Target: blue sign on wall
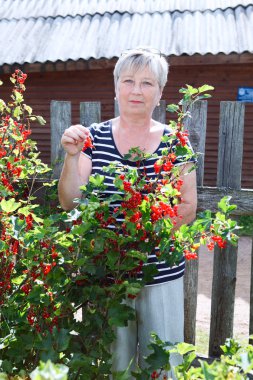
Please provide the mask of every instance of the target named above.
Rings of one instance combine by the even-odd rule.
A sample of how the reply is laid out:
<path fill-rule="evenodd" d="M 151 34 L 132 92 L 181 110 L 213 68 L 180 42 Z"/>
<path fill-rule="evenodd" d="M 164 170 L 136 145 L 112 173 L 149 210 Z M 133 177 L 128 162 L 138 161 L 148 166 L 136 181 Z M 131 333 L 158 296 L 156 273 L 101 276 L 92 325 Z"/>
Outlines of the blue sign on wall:
<path fill-rule="evenodd" d="M 247 102 L 253 102 L 253 87 L 240 87 L 238 88 L 237 99 L 238 101 Z"/>

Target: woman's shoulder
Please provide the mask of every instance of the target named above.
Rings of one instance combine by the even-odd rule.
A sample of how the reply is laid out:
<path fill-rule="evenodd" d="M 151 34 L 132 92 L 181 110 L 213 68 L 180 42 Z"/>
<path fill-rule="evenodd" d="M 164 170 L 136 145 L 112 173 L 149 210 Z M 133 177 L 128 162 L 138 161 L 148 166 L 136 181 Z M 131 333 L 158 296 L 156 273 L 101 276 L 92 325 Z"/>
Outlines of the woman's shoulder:
<path fill-rule="evenodd" d="M 159 130 L 163 132 L 165 134 L 172 134 L 173 132 L 172 128 L 169 125 L 161 123 L 162 122 L 156 121 L 154 119 L 153 123 L 154 121 L 154 126 L 156 131 Z"/>
<path fill-rule="evenodd" d="M 164 125 L 164 134 L 169 135 L 173 134 L 173 129 L 168 125 Z"/>
<path fill-rule="evenodd" d="M 107 120 L 100 123 L 92 123 L 88 128 L 92 136 L 94 136 L 107 133 L 111 133 L 111 131 L 112 125 L 111 120 Z"/>

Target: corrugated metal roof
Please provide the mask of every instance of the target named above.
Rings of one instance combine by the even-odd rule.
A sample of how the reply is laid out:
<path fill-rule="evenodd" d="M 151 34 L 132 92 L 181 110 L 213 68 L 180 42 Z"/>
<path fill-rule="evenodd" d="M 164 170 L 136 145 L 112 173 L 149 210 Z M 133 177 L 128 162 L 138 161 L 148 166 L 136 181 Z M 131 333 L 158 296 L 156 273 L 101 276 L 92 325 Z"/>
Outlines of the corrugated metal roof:
<path fill-rule="evenodd" d="M 252 5 L 252 1 L 246 0 L 165 0 L 0 0 L 0 19 L 6 18 L 9 19 L 15 18 L 17 19 L 29 17 L 37 18 L 42 17 L 72 16 L 89 14 L 93 15 L 97 13 L 101 14 L 118 12 L 123 13 L 127 12 L 131 14 L 136 13 L 146 13 L 163 12 L 167 11 L 171 12 L 178 11 L 183 12 L 188 10 L 189 12 L 221 9 L 234 8 L 240 5 L 245 6 Z"/>
<path fill-rule="evenodd" d="M 253 5 L 245 0 L 240 2 L 224 0 L 187 0 L 183 1 L 147 0 L 129 1 L 117 0 L 38 0 L 0 0 L 0 64 L 28 63 L 67 60 L 110 58 L 119 56 L 122 50 L 139 45 L 150 45 L 158 48 L 167 55 L 181 55 L 231 53 L 253 52 Z M 216 4 L 218 8 L 205 10 L 207 4 L 212 5 Z M 164 10 L 166 5 L 170 10 Z"/>

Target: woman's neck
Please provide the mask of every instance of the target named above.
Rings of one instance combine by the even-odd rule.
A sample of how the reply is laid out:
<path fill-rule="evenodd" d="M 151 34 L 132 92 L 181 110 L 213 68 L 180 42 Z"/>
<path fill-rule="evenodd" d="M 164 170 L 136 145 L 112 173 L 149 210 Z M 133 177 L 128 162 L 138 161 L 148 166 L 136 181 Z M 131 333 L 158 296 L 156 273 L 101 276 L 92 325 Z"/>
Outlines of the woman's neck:
<path fill-rule="evenodd" d="M 152 153 L 156 150 L 159 145 L 163 131 L 163 126 L 151 119 L 145 122 L 139 119 L 138 122 L 136 120 L 132 119 L 130 124 L 130 120 L 119 117 L 112 121 L 114 141 L 119 151 L 122 155 L 128 153 L 129 149 L 134 147 L 138 147 L 142 150 L 146 152 Z"/>
<path fill-rule="evenodd" d="M 117 120 L 116 125 L 118 129 L 119 127 L 123 133 L 124 131 L 124 134 L 130 135 L 134 134 L 135 136 L 144 134 L 149 133 L 153 125 L 153 120 L 149 118 L 141 118 L 143 119 L 132 117 L 125 117 L 120 116 Z"/>

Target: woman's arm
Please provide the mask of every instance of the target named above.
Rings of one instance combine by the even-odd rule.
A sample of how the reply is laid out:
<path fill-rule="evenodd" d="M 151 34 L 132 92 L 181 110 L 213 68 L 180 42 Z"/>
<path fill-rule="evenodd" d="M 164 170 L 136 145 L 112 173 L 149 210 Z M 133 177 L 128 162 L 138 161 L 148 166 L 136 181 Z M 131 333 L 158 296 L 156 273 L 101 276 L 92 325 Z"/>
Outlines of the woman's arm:
<path fill-rule="evenodd" d="M 197 194 L 196 175 L 196 171 L 194 170 L 189 173 L 188 172 L 192 165 L 192 164 L 188 163 L 184 168 L 181 173 L 180 177 L 183 181 L 183 184 L 181 188 L 182 203 L 179 204 L 178 209 L 178 217 L 174 218 L 175 222 L 175 229 L 178 229 L 181 225 L 190 223 L 194 220 L 196 216 L 197 204 Z"/>
<path fill-rule="evenodd" d="M 75 125 L 65 130 L 61 140 L 61 143 L 66 153 L 63 167 L 59 181 L 58 188 L 59 201 L 63 209 L 70 210 L 74 208 L 76 204 L 72 202 L 76 198 L 80 198 L 81 195 L 80 186 L 87 183 L 92 169 L 92 163 L 90 159 L 81 153 L 85 140 L 89 135 L 89 130 L 81 125 Z"/>

